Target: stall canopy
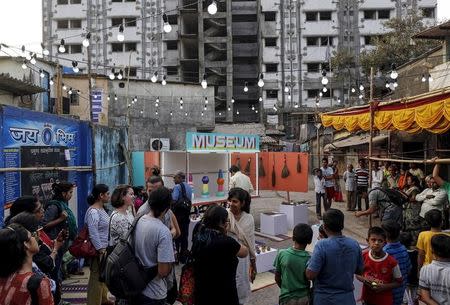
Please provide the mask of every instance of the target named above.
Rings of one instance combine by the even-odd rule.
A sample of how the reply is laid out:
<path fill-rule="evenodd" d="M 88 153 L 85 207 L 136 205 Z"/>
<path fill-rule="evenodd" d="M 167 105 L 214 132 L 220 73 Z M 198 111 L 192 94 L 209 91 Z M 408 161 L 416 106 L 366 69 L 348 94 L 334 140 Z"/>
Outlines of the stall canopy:
<path fill-rule="evenodd" d="M 324 146 L 324 152 L 328 152 L 334 150 L 346 147 L 353 146 L 361 145 L 369 143 L 370 137 L 370 135 L 366 134 L 362 135 L 352 136 L 342 140 L 335 141 L 332 143 L 328 144 Z M 378 135 L 380 136 L 376 136 L 372 139 L 373 143 L 378 143 L 383 142 L 389 137 L 386 135 Z"/>
<path fill-rule="evenodd" d="M 373 103 L 374 121 L 374 129 L 383 130 L 394 130 L 405 131 L 409 133 L 418 133 L 425 130 L 433 133 L 440 134 L 446 132 L 450 129 L 450 87 L 436 91 L 420 95 L 410 98 L 387 102 Z M 351 132 L 361 130 L 368 131 L 370 128 L 370 110 L 369 105 L 348 108 L 321 114 L 322 124 L 326 127 L 332 127 L 337 130 L 341 130 L 345 129 Z"/>

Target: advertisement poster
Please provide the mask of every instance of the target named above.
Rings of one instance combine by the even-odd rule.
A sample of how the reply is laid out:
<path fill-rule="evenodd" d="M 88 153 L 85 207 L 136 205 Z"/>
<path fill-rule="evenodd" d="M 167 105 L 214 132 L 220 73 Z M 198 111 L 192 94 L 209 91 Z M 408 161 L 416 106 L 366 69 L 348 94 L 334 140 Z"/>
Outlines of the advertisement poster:
<path fill-rule="evenodd" d="M 0 166 L 8 170 L 0 173 L 0 213 L 0 220 L 3 219 L 4 211 L 19 197 L 23 195 L 36 195 L 44 204 L 52 195 L 51 185 L 55 182 L 63 180 L 72 182 L 76 185 L 79 193 L 78 198 L 84 197 L 87 186 L 92 176 L 90 172 L 84 173 L 73 171 L 51 170 L 39 170 L 40 167 L 61 167 L 90 165 L 91 159 L 86 152 L 90 152 L 90 136 L 88 123 L 47 114 L 6 106 L 0 107 L 1 143 Z M 32 170 L 13 171 L 17 168 L 32 168 Z"/>

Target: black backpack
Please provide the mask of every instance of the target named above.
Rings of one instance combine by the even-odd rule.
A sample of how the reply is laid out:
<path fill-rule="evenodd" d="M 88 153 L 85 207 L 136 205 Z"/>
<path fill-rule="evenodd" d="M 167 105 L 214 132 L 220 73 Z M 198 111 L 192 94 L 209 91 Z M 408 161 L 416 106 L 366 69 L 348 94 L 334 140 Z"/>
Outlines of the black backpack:
<path fill-rule="evenodd" d="M 403 208 L 404 206 L 408 201 L 408 196 L 402 192 L 396 189 L 385 189 L 378 187 L 373 189 L 369 192 L 371 192 L 375 190 L 379 190 L 386 194 L 388 197 L 391 203 L 399 207 Z"/>
<path fill-rule="evenodd" d="M 155 278 L 158 273 L 158 266 L 150 267 L 144 267 L 135 254 L 133 233 L 138 222 L 143 215 L 135 219 L 127 234 L 126 239 L 121 239 L 112 252 L 107 257 L 105 266 L 104 279 L 109 290 L 116 298 L 127 299 L 137 296 L 145 289 L 149 282 Z"/>
<path fill-rule="evenodd" d="M 186 191 L 184 183 L 183 182 L 179 184 L 181 188 L 181 194 L 178 199 L 177 201 L 173 202 L 172 206 L 172 210 L 175 215 L 178 216 L 189 216 L 189 215 L 191 211 L 192 204 L 191 199 L 186 197 Z"/>
<path fill-rule="evenodd" d="M 27 283 L 27 289 L 29 292 L 31 296 L 31 305 L 39 305 L 39 302 L 37 290 L 39 287 L 42 280 L 44 276 L 39 274 L 33 273 L 29 279 Z"/>

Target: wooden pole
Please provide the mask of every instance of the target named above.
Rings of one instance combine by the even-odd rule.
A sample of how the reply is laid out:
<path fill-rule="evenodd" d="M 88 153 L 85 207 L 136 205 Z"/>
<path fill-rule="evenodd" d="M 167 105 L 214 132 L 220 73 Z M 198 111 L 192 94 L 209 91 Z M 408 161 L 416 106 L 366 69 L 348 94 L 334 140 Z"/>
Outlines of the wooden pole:
<path fill-rule="evenodd" d="M 369 187 L 373 186 L 372 185 L 372 164 L 370 158 L 372 157 L 373 143 L 373 124 L 374 118 L 373 91 L 373 83 L 374 71 L 373 67 L 371 67 L 370 72 L 370 96 L 369 100 L 370 118 L 370 127 L 369 148 L 369 155 L 368 153 L 369 161 Z M 372 214 L 370 214 L 369 219 L 369 227 L 372 227 Z M 368 200 L 368 198 L 365 199 Z"/>
<path fill-rule="evenodd" d="M 57 75 L 57 79 L 56 84 L 57 85 L 56 92 L 56 98 L 55 107 L 54 111 L 55 111 L 57 115 L 62 114 L 62 78 L 61 67 L 58 62 L 57 64 L 56 71 Z"/>

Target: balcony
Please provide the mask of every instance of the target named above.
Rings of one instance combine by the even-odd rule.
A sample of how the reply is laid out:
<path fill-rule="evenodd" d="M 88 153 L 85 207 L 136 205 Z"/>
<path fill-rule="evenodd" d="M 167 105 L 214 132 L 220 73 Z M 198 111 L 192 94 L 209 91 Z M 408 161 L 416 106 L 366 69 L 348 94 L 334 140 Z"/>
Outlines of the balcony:
<path fill-rule="evenodd" d="M 240 44 L 234 44 L 233 47 L 233 57 L 253 57 L 257 56 L 258 52 L 258 44 L 256 43 L 242 43 Z"/>
<path fill-rule="evenodd" d="M 233 22 L 232 25 L 232 32 L 233 36 L 242 36 L 257 35 L 257 23 L 255 22 Z"/>
<path fill-rule="evenodd" d="M 232 2 L 232 13 L 235 14 L 240 14 L 245 15 L 256 14 L 257 12 L 257 5 L 256 7 L 257 2 L 255 1 L 242 1 L 237 2 Z"/>

